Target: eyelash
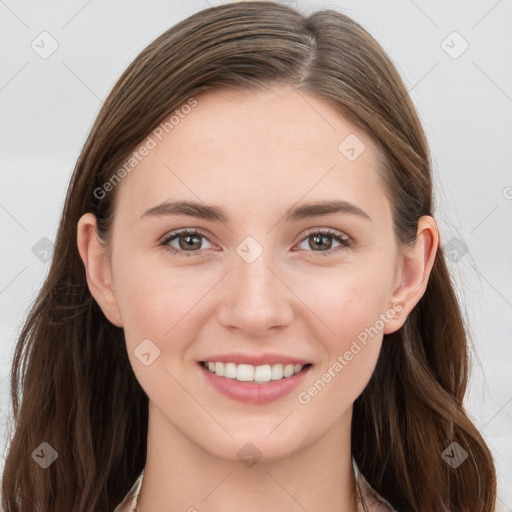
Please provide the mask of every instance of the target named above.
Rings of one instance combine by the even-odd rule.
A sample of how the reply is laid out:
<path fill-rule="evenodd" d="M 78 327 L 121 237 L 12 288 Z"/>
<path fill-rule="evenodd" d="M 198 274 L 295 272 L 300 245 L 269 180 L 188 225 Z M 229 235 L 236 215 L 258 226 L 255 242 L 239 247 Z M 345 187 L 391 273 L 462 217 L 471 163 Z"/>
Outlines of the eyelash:
<path fill-rule="evenodd" d="M 329 228 L 326 230 L 322 230 L 318 229 L 307 234 L 300 242 L 301 243 L 314 235 L 320 235 L 327 236 L 332 238 L 341 244 L 340 246 L 324 251 L 310 251 L 319 256 L 330 256 L 334 253 L 352 246 L 353 242 L 351 238 L 346 235 L 341 235 L 340 233 Z M 169 242 L 182 236 L 193 236 L 202 237 L 211 242 L 205 234 L 195 229 L 185 229 L 170 233 L 163 238 L 159 244 L 167 251 L 173 254 L 182 255 L 187 257 L 194 256 L 200 253 L 202 250 L 198 250 L 191 252 L 177 249 L 169 245 Z"/>

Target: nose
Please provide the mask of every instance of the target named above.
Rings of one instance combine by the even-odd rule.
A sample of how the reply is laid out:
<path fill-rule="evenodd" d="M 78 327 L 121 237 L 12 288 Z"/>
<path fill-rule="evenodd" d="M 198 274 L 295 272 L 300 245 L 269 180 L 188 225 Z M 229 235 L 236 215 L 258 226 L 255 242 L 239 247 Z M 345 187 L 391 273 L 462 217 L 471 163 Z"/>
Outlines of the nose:
<path fill-rule="evenodd" d="M 236 255 L 234 259 L 233 267 L 228 276 L 222 280 L 222 290 L 219 298 L 218 317 L 220 322 L 225 328 L 242 331 L 245 336 L 258 337 L 268 335 L 268 331 L 273 328 L 284 327 L 290 324 L 293 319 L 293 293 L 287 285 L 286 281 L 276 269 L 276 265 L 271 262 L 264 251 L 254 261 L 250 262 Z"/>

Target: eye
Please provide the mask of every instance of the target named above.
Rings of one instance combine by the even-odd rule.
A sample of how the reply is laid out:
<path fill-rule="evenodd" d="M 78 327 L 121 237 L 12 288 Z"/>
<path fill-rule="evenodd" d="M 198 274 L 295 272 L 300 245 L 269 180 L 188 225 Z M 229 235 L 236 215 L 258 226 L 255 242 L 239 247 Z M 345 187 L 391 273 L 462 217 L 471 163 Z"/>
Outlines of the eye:
<path fill-rule="evenodd" d="M 173 254 L 188 256 L 193 256 L 197 255 L 201 252 L 202 238 L 211 243 L 205 235 L 196 229 L 184 229 L 179 231 L 168 234 L 161 240 L 160 244 L 166 250 Z M 351 246 L 353 242 L 351 238 L 344 234 L 331 229 L 321 230 L 316 230 L 311 232 L 303 239 L 301 243 L 310 240 L 309 246 L 313 252 L 319 255 L 327 256 Z M 340 244 L 338 247 L 332 248 L 332 240 L 329 244 L 329 239 L 333 239 Z M 170 243 L 175 241 L 177 239 L 179 247 L 173 247 Z M 318 250 L 318 247 L 323 248 L 328 250 Z"/>
<path fill-rule="evenodd" d="M 301 243 L 310 240 L 309 245 L 314 253 L 318 253 L 318 255 L 327 256 L 344 249 L 351 247 L 352 243 L 353 243 L 351 238 L 344 234 L 330 229 L 324 230 L 320 230 L 316 230 L 311 232 L 303 239 Z M 332 242 L 329 243 L 329 239 L 335 239 L 340 245 L 332 250 Z M 314 247 L 323 247 L 328 249 L 326 250 L 322 250 L 314 249 Z"/>
<path fill-rule="evenodd" d="M 199 254 L 199 248 L 201 245 L 201 238 L 203 238 L 209 242 L 208 238 L 198 230 L 185 230 L 187 229 L 171 233 L 165 236 L 160 243 L 165 249 L 173 254 L 178 254 L 188 256 L 193 256 Z M 168 244 L 178 239 L 178 248 L 174 247 Z M 192 248 L 192 251 L 188 250 Z"/>

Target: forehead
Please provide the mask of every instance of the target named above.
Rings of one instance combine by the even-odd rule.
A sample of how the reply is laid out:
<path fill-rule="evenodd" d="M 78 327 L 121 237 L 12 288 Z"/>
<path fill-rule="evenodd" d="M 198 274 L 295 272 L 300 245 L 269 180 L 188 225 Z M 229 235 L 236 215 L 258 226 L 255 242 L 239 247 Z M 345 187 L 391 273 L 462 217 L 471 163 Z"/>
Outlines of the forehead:
<path fill-rule="evenodd" d="M 150 135 L 156 144 L 123 181 L 118 200 L 119 207 L 129 207 L 130 214 L 140 216 L 147 207 L 170 198 L 196 200 L 244 209 L 233 213 L 246 213 L 250 207 L 255 212 L 265 204 L 287 208 L 291 204 L 304 200 L 346 199 L 356 203 L 369 212 L 388 207 L 383 185 L 377 173 L 379 156 L 375 145 L 364 132 L 344 118 L 326 101 L 290 87 L 283 87 L 257 93 L 226 90 L 214 90 L 195 96 L 196 105 L 177 118 L 171 127 Z"/>

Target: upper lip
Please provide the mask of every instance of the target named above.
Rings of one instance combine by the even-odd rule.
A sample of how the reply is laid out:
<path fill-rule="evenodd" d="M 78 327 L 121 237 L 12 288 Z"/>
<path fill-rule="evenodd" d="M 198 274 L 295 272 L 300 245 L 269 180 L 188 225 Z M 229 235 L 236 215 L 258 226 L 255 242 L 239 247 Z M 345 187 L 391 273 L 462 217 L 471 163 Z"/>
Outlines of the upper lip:
<path fill-rule="evenodd" d="M 232 353 L 230 354 L 224 354 L 212 355 L 204 358 L 202 361 L 211 362 L 220 362 L 227 363 L 231 362 L 237 364 L 247 364 L 255 366 L 259 366 L 267 364 L 271 365 L 276 364 L 295 364 L 305 365 L 311 363 L 309 362 L 298 358 L 280 354 L 265 354 L 253 355 L 237 353 Z"/>

